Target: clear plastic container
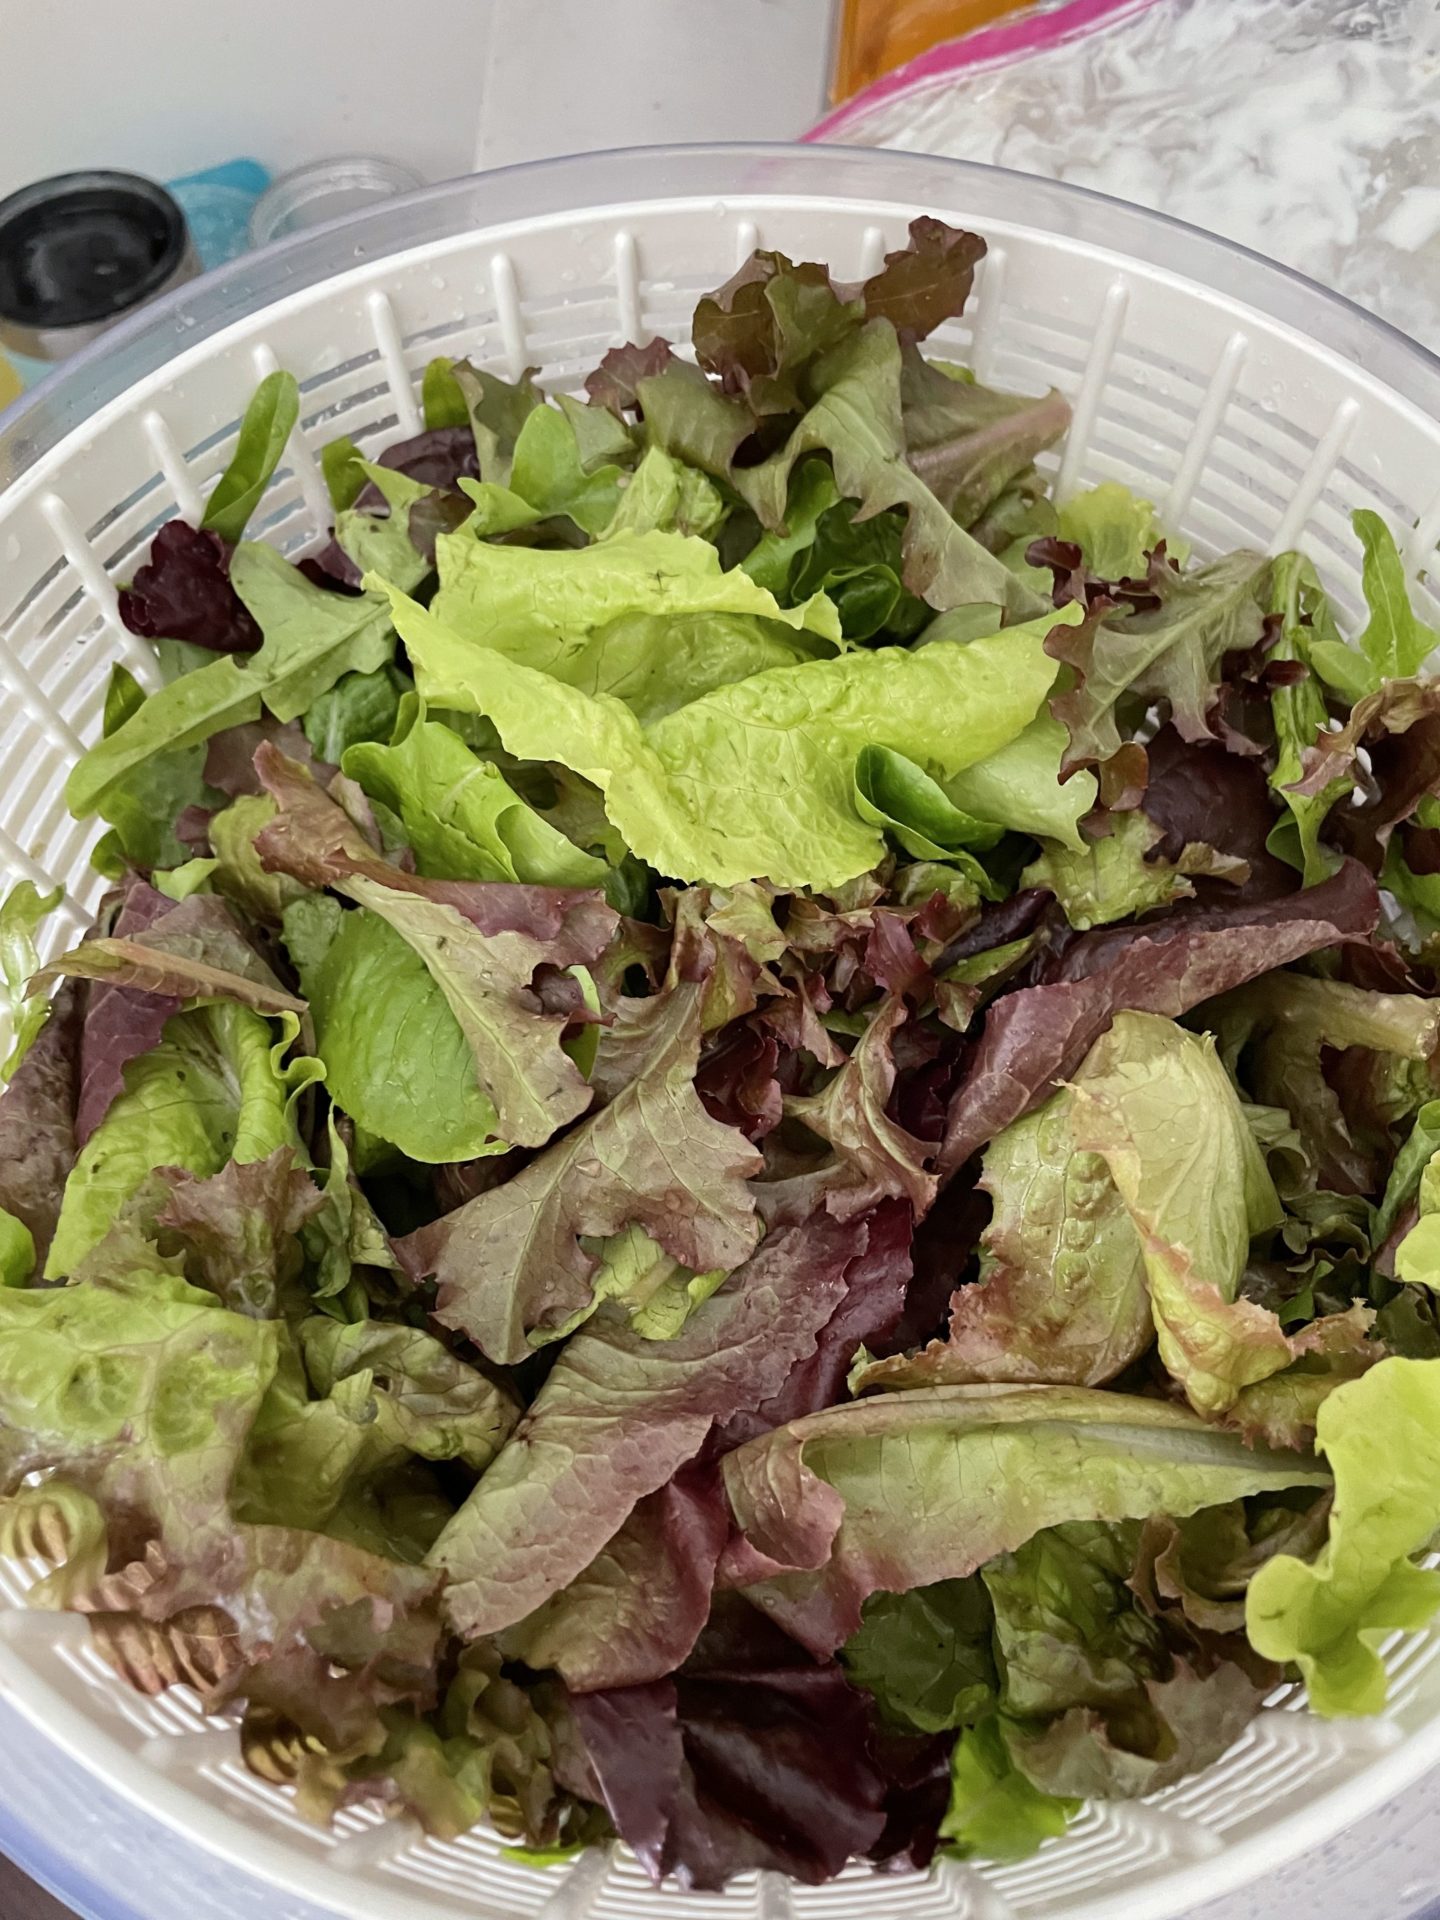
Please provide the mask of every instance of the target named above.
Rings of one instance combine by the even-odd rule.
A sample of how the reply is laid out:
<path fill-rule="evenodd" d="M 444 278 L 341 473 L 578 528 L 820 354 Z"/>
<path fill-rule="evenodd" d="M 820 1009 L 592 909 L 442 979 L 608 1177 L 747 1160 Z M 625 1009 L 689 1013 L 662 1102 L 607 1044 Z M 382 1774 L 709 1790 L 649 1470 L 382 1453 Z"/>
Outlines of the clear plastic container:
<path fill-rule="evenodd" d="M 1349 509 L 1371 505 L 1414 527 L 1412 564 L 1422 566 L 1440 538 L 1440 362 L 1386 325 L 1297 275 L 1165 218 L 1057 183 L 931 158 L 834 149 L 740 148 L 644 150 L 544 163 L 430 189 L 243 259 L 139 315 L 65 365 L 0 421 L 0 691 L 7 700 L 7 754 L 0 789 L 0 860 L 69 883 L 81 915 L 97 885 L 60 797 L 74 735 L 97 732 L 108 660 L 133 641 L 113 614 L 113 588 L 175 506 L 198 501 L 226 462 L 255 374 L 278 359 L 305 380 L 305 417 L 262 510 L 262 530 L 295 549 L 329 522 L 314 447 L 340 428 L 377 447 L 417 414 L 417 376 L 435 351 L 472 351 L 515 373 L 532 360 L 571 385 L 610 341 L 683 331 L 696 296 L 759 242 L 830 260 L 846 278 L 869 270 L 920 209 L 970 223 L 993 241 L 971 314 L 939 342 L 1001 380 L 1035 390 L 1060 383 L 1076 408 L 1058 485 L 1116 476 L 1171 504 L 1170 516 L 1202 549 L 1304 542 L 1343 597 L 1359 586 Z M 93 1653 L 82 1622 L 18 1609 L 34 1570 L 0 1562 L 0 1688 L 30 1724 L 17 1732 L 0 1717 L 0 1843 L 96 1920 L 450 1919 L 725 1920 L 740 1914 L 866 1920 L 1005 1913 L 1054 1920 L 1160 1920 L 1254 1880 L 1391 1800 L 1440 1755 L 1440 1641 L 1410 1636 L 1390 1649 L 1396 1679 L 1390 1715 L 1378 1723 L 1315 1723 L 1292 1697 L 1276 1700 L 1219 1766 L 1150 1804 L 1089 1812 L 1038 1860 L 982 1872 L 947 1861 L 932 1879 L 857 1875 L 824 1890 L 742 1887 L 724 1899 L 645 1890 L 634 1860 L 599 1858 L 541 1874 L 505 1861 L 481 1832 L 445 1844 L 347 1808 L 339 1836 L 301 1828 L 281 1793 L 242 1772 L 230 1737 L 180 1699 L 133 1696 Z M 1268 1911 L 1247 1895 L 1203 1920 L 1287 1917 L 1310 1867 L 1289 1869 Z M 1408 1876 L 1379 1911 L 1392 1920 L 1435 1890 L 1396 1839 Z M 1359 1894 L 1334 1909 L 1345 1920 L 1365 1920 Z"/>

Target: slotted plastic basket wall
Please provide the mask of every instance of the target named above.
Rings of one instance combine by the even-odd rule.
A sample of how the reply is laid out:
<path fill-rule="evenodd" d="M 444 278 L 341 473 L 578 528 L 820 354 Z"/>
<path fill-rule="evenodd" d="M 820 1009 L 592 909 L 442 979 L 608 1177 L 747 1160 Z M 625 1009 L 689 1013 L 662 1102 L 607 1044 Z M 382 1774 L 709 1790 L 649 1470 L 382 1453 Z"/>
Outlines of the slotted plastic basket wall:
<path fill-rule="evenodd" d="M 0 423 L 0 680 L 6 703 L 0 798 L 0 863 L 44 886 L 62 884 L 71 922 L 84 921 L 102 889 L 87 863 L 95 828 L 69 820 L 60 793 L 72 756 L 97 734 L 108 667 L 118 657 L 153 685 L 155 661 L 119 624 L 114 583 L 132 575 L 157 527 L 176 511 L 193 517 L 231 452 L 240 414 L 258 377 L 279 363 L 301 380 L 303 418 L 252 532 L 296 551 L 329 524 L 316 448 L 343 431 L 371 452 L 419 427 L 418 377 L 434 353 L 462 353 L 510 375 L 537 365 L 551 387 L 574 385 L 610 344 L 660 333 L 683 340 L 694 303 L 759 243 L 827 262 L 844 278 L 868 274 L 921 210 L 977 228 L 991 242 L 969 315 L 933 343 L 992 382 L 1036 392 L 1058 384 L 1074 402 L 1074 424 L 1057 463 L 1059 490 L 1115 477 L 1151 497 L 1200 552 L 1304 545 L 1345 607 L 1359 602 L 1352 510 L 1375 507 L 1398 527 L 1427 619 L 1440 614 L 1420 571 L 1440 536 L 1440 361 L 1350 305 L 1224 242 L 1076 189 L 959 163 L 869 151 L 724 148 L 639 151 L 551 162 L 446 185 L 239 263 L 113 333 Z M 241 1765 L 232 1730 L 205 1719 L 183 1689 L 150 1701 L 130 1692 L 90 1648 L 83 1620 L 24 1609 L 37 1567 L 0 1562 L 0 1686 L 53 1740 L 193 1841 L 354 1920 L 734 1920 L 1032 1920 L 1161 1920 L 1278 1865 L 1397 1791 L 1440 1757 L 1440 1640 L 1398 1636 L 1388 1653 L 1392 1705 L 1383 1721 L 1322 1723 L 1282 1692 L 1216 1767 L 1147 1801 L 1093 1808 L 1031 1860 L 1004 1868 L 940 1862 L 929 1874 L 882 1878 L 857 1868 L 825 1889 L 792 1889 L 772 1875 L 737 1883 L 724 1898 L 652 1891 L 628 1854 L 599 1854 L 541 1873 L 508 1862 L 480 1831 L 449 1845 L 360 1810 L 319 1832 Z"/>

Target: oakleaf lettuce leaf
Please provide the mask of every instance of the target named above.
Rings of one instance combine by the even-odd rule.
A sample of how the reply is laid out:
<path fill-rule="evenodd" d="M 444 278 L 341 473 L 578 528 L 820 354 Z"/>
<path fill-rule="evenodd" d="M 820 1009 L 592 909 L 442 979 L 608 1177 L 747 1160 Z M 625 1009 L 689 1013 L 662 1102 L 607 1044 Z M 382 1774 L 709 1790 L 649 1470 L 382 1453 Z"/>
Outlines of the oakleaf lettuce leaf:
<path fill-rule="evenodd" d="M 1164 857 L 1161 829 L 1140 811 L 1129 811 L 1109 816 L 1110 833 L 1078 850 L 1066 846 L 1046 847 L 1021 876 L 1022 886 L 1046 888 L 1056 895 L 1071 925 L 1082 930 L 1143 914 L 1193 896 L 1192 875 L 1242 881 L 1249 877 L 1245 861 L 1222 855 L 1202 841 L 1185 845 L 1174 860 Z"/>
<path fill-rule="evenodd" d="M 1387 1701 L 1387 1678 L 1378 1649 L 1387 1632 L 1428 1627 L 1440 1605 L 1440 1573 L 1411 1563 L 1440 1530 L 1440 1363 L 1390 1356 L 1362 1377 L 1338 1387 L 1318 1410 L 1316 1448 L 1335 1477 L 1335 1498 L 1328 1541 L 1310 1564 L 1281 1554 L 1255 1572 L 1246 1599 L 1246 1630 L 1253 1646 L 1268 1659 L 1296 1663 L 1305 1679 L 1313 1708 L 1325 1715 L 1378 1713 Z"/>
<path fill-rule="evenodd" d="M 1002 1552 L 1013 1551 L 1043 1527 L 1069 1520 L 1123 1520 L 1161 1512 L 1178 1515 L 1258 1492 L 1329 1484 L 1326 1472 L 1304 1456 L 1255 1447 L 1163 1402 L 1077 1388 L 944 1387 L 877 1397 L 814 1414 L 744 1446 L 724 1461 L 725 1482 L 742 1536 L 722 1561 L 722 1580 L 741 1585 L 782 1626 L 820 1657 L 831 1652 L 859 1626 L 863 1602 L 875 1589 L 898 1592 L 971 1573 Z M 891 1492 L 897 1474 L 907 1493 L 901 1502 Z"/>
<path fill-rule="evenodd" d="M 611 695 L 588 696 L 490 649 L 462 647 L 432 613 L 396 595 L 396 617 L 426 695 L 491 719 L 508 749 L 522 758 L 557 761 L 590 779 L 605 795 L 606 813 L 633 852 L 663 873 L 725 885 L 765 876 L 781 886 L 841 884 L 876 865 L 884 851 L 884 834 L 856 813 L 849 774 L 857 752 L 878 740 L 938 774 L 953 774 L 1007 745 L 1033 718 L 1055 674 L 1043 644 L 1058 615 L 964 646 L 930 646 L 913 653 L 892 647 L 762 672 L 690 702 L 648 727 Z"/>
<path fill-rule="evenodd" d="M 35 940 L 42 919 L 60 903 L 60 890 L 42 896 L 31 882 L 24 879 L 11 888 L 0 905 L 0 957 L 11 1043 L 0 1074 L 6 1081 L 12 1079 L 44 1023 L 46 1012 L 44 1003 L 28 996 L 28 983 L 40 966 Z"/>
<path fill-rule="evenodd" d="M 681 981 L 664 996 L 628 1082 L 605 1107 L 506 1182 L 402 1242 L 400 1255 L 415 1276 L 438 1280 L 437 1314 L 442 1323 L 466 1334 L 497 1362 L 512 1365 L 526 1358 L 532 1333 L 563 1330 L 589 1307 L 598 1260 L 581 1244 L 637 1225 L 691 1272 L 730 1271 L 748 1258 L 758 1235 L 754 1198 L 745 1183 L 761 1166 L 761 1158 L 739 1133 L 709 1118 L 693 1084 L 702 1034 L 703 984 Z"/>

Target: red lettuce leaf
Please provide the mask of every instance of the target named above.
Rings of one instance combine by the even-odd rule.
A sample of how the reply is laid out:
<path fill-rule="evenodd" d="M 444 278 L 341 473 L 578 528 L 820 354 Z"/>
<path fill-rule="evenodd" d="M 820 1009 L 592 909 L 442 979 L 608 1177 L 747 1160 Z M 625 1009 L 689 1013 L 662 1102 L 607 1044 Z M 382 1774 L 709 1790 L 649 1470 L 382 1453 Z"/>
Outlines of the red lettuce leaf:
<path fill-rule="evenodd" d="M 80 1092 L 83 1018 L 86 987 L 66 982 L 55 996 L 45 1023 L 0 1097 L 0 1207 L 24 1223 L 34 1241 L 38 1268 L 42 1270 L 58 1220 L 65 1183 L 73 1167 L 77 1151 L 75 1115 Z"/>
<path fill-rule="evenodd" d="M 140 637 L 173 639 L 221 653 L 248 653 L 260 647 L 264 635 L 230 582 L 230 564 L 233 548 L 216 532 L 194 528 L 177 518 L 160 528 L 152 541 L 149 561 L 138 569 L 132 585 L 119 591 L 119 613 L 127 630 Z"/>
<path fill-rule="evenodd" d="M 1081 936 L 1054 958 L 1051 982 L 1005 994 L 988 1012 L 983 1033 L 951 1105 L 940 1160 L 941 1174 L 953 1174 L 989 1139 L 1044 1100 L 1057 1083 L 1073 1073 L 1118 1010 L 1133 1009 L 1174 1017 L 1259 975 L 1374 928 L 1380 909 L 1374 878 L 1353 860 L 1322 885 L 1277 901 L 1238 908 L 1196 908 L 1178 911 L 1141 933 L 1129 926 Z"/>
<path fill-rule="evenodd" d="M 816 1663 L 751 1609 L 731 1600 L 722 1604 L 691 1658 L 672 1680 L 574 1698 L 572 1707 L 598 1789 L 618 1830 L 656 1881 L 672 1875 L 682 1886 L 712 1891 L 747 1870 L 771 1869 L 811 1885 L 833 1878 L 857 1854 L 926 1862 L 944 1809 L 944 1741 L 903 1741 L 878 1731 L 869 1697 L 850 1685 L 836 1662 Z"/>

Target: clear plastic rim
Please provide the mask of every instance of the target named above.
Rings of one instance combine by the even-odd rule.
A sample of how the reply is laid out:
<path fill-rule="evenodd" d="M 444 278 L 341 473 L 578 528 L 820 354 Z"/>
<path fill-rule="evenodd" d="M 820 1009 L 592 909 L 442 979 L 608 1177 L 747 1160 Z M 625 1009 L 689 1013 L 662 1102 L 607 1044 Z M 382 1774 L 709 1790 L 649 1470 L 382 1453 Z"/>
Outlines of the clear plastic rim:
<path fill-rule="evenodd" d="M 987 222 L 1071 241 L 1215 293 L 1268 318 L 1362 369 L 1365 379 L 1440 417 L 1440 359 L 1376 317 L 1284 267 L 1178 221 L 1075 186 L 966 162 L 878 150 L 739 145 L 626 150 L 540 162 L 425 189 L 250 255 L 149 307 L 66 364 L 0 419 L 0 486 L 57 453 L 87 419 L 164 365 L 286 297 L 378 260 L 396 258 L 466 230 L 687 202 L 775 201 L 793 217 L 804 204 L 943 211 L 985 230 Z M 114 1788 L 205 1849 L 328 1906 L 344 1896 L 339 1875 L 318 1864 L 301 1871 L 286 1844 L 208 1806 L 200 1819 L 189 1787 L 135 1765 L 133 1756 L 90 1716 L 64 1704 L 18 1654 L 0 1643 L 0 1682 L 23 1713 Z M 1367 1764 L 1364 1774 L 1321 1796 L 1311 1808 L 1230 1846 L 1223 1857 L 1158 1873 L 1144 1888 L 1121 1894 L 1130 1920 L 1143 1920 L 1228 1891 L 1305 1847 L 1319 1824 L 1345 1825 L 1397 1792 L 1440 1758 L 1439 1718 Z M 1114 1905 L 1109 1896 L 1079 1902 L 1085 1920 L 1110 1920 Z M 402 1898 L 393 1911 L 418 1911 Z"/>
<path fill-rule="evenodd" d="M 1332 349 L 1426 411 L 1440 416 L 1440 359 L 1394 326 L 1298 272 L 1190 224 L 1076 185 L 959 159 L 859 147 L 718 143 L 621 149 L 530 162 L 417 190 L 247 254 L 143 309 L 70 359 L 0 414 L 0 486 L 12 481 L 136 381 L 265 306 L 362 264 L 402 254 L 458 231 L 636 203 L 758 195 L 832 202 L 863 198 L 917 210 L 940 205 L 983 228 L 987 219 L 1025 226 L 1141 261 L 1226 295 Z"/>

